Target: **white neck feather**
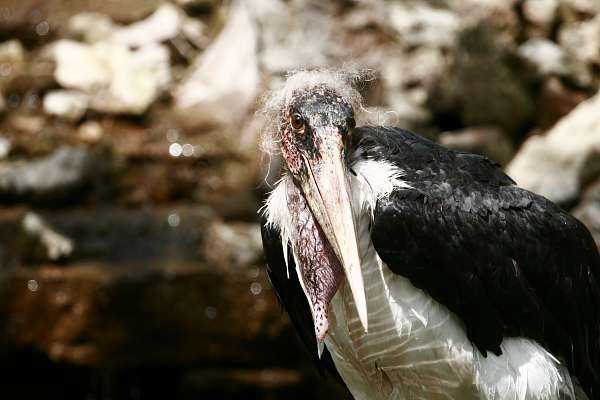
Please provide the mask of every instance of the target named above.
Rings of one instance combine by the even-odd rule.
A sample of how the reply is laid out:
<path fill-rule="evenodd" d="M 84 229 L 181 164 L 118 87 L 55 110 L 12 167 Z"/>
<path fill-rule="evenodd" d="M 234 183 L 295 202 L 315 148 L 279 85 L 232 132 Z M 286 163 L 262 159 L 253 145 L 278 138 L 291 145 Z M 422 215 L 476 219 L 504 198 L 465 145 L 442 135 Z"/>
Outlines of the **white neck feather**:
<path fill-rule="evenodd" d="M 402 172 L 399 168 L 388 162 L 360 158 L 352 164 L 350 168 L 356 175 L 348 172 L 353 210 L 356 221 L 367 212 L 372 218 L 378 200 L 386 198 L 397 188 L 411 188 L 408 184 L 401 179 Z M 292 222 L 288 206 L 287 187 L 294 184 L 292 178 L 288 173 L 284 172 L 281 178 L 275 185 L 260 211 L 264 213 L 268 226 L 279 230 L 284 250 L 291 242 Z M 287 251 L 283 250 L 287 269 L 287 274 L 289 279 L 289 269 L 287 257 Z"/>

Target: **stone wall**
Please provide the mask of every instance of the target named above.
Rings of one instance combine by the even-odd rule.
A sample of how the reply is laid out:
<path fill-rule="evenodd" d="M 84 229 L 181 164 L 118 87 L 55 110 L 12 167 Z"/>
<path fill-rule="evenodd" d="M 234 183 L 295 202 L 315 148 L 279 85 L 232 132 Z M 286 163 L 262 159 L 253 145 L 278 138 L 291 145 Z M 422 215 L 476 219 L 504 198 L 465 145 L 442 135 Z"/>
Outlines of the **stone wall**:
<path fill-rule="evenodd" d="M 580 218 L 600 241 L 600 100 L 600 4 L 595 0 L 411 0 L 403 1 L 339 0 L 328 2 L 305 0 L 175 0 L 171 2 L 156 0 L 3 0 L 0 4 L 0 347 L 7 383 L 0 396 L 99 399 L 207 398 L 244 399 L 345 398 L 332 379 L 321 381 L 301 348 L 266 279 L 256 212 L 266 190 L 264 160 L 258 149 L 261 121 L 258 102 L 264 93 L 280 83 L 289 69 L 349 66 L 371 70 L 376 78 L 360 85 L 372 118 L 415 130 L 452 148 L 481 153 L 501 163 L 518 183 L 557 202 Z"/>

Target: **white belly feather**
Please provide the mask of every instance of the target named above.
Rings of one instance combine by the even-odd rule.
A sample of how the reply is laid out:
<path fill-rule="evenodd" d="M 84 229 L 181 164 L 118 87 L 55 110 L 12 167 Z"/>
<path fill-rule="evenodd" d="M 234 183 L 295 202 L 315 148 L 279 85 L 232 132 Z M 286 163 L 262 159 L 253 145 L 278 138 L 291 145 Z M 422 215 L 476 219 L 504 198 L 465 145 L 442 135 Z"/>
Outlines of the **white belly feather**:
<path fill-rule="evenodd" d="M 506 338 L 502 344 L 503 355 L 499 357 L 489 353 L 485 359 L 466 337 L 464 327 L 457 317 L 422 291 L 414 287 L 407 279 L 392 273 L 376 254 L 370 241 L 363 255 L 362 267 L 368 302 L 369 332 L 365 334 L 358 318 L 349 289 L 345 286 L 340 289 L 330 305 L 331 323 L 326 344 L 342 377 L 357 400 L 376 399 L 375 392 L 382 399 L 495 399 L 499 400 L 560 399 L 575 399 L 569 374 L 550 354 L 535 342 L 521 338 Z"/>

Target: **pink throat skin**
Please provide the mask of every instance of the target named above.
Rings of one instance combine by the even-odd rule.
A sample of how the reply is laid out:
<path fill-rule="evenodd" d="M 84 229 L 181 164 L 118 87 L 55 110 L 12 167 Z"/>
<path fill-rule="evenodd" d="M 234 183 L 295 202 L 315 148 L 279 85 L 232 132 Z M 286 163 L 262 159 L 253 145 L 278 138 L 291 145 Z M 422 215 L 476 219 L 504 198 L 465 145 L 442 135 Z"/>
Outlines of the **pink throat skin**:
<path fill-rule="evenodd" d="M 300 189 L 294 184 L 289 184 L 287 189 L 288 199 L 288 205 L 292 218 L 294 245 L 306 291 L 313 306 L 315 333 L 318 341 L 322 342 L 325 338 L 329 327 L 328 310 L 329 304 L 343 281 L 346 279 L 341 265 L 326 237 L 318 223 L 315 219 Z"/>

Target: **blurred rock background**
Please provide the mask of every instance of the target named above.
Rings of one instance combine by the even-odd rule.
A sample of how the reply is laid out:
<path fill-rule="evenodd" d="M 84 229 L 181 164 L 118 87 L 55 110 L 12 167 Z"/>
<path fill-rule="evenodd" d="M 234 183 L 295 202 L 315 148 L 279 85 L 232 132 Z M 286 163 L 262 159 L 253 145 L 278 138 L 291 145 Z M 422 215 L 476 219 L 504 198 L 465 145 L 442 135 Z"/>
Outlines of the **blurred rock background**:
<path fill-rule="evenodd" d="M 600 244 L 600 74 L 600 1 L 596 0 L 412 0 L 397 1 L 230 0 L 0 0 L 0 322 L 1 398 L 27 399 L 262 399 L 347 398 L 331 379 L 322 382 L 295 337 L 266 280 L 256 211 L 267 188 L 262 183 L 266 172 L 258 147 L 261 119 L 256 112 L 261 94 L 280 83 L 289 68 L 352 65 L 373 70 L 378 78 L 360 87 L 374 118 L 417 131 L 451 148 L 483 154 L 501 163 L 519 184 L 542 194 L 571 211 L 589 227 Z"/>

